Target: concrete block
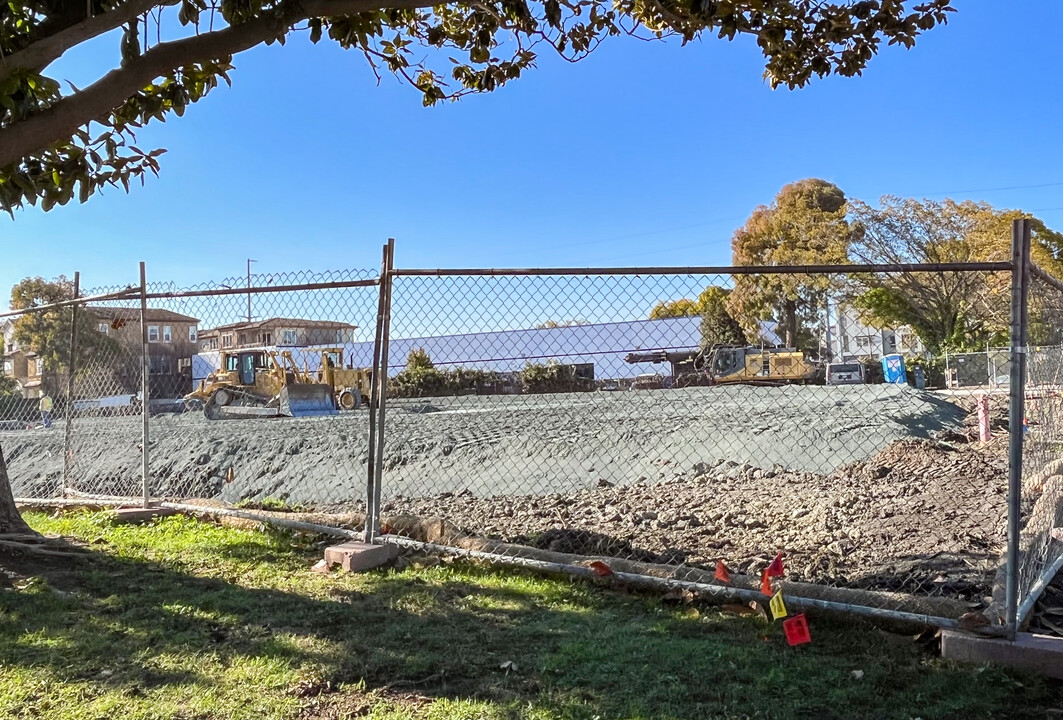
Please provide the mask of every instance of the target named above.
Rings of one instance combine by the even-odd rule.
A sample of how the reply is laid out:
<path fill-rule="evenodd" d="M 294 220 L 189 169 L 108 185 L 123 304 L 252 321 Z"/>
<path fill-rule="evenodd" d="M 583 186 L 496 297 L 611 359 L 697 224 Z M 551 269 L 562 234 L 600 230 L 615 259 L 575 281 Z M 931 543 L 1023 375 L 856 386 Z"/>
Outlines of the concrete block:
<path fill-rule="evenodd" d="M 353 540 L 344 543 L 326 548 L 324 552 L 324 561 L 330 567 L 338 565 L 344 570 L 350 572 L 362 572 L 385 564 L 396 558 L 399 549 L 393 545 L 375 545 Z"/>
<path fill-rule="evenodd" d="M 114 522 L 118 523 L 139 524 L 144 524 L 158 517 L 163 517 L 176 514 L 178 511 L 169 508 L 153 507 L 146 508 L 134 507 L 128 508 L 119 508 L 114 511 Z"/>
<path fill-rule="evenodd" d="M 972 663 L 991 663 L 1052 678 L 1063 679 L 1063 638 L 1020 632 L 1014 642 L 1000 639 L 979 637 L 957 631 L 948 630 L 942 633 L 941 651 L 943 658 Z"/>

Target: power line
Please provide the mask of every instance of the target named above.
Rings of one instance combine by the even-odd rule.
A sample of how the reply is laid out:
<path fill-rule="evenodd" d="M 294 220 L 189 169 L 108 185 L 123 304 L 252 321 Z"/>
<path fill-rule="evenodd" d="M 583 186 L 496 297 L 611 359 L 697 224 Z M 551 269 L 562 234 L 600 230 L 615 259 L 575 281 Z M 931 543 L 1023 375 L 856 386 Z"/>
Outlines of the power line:
<path fill-rule="evenodd" d="M 965 194 L 970 193 L 1003 191 L 1033 189 L 1063 186 L 1063 182 L 1054 182 L 1050 183 L 999 187 L 959 190 L 943 191 L 928 193 L 915 193 L 911 196 L 920 196 L 928 197 L 942 195 Z"/>

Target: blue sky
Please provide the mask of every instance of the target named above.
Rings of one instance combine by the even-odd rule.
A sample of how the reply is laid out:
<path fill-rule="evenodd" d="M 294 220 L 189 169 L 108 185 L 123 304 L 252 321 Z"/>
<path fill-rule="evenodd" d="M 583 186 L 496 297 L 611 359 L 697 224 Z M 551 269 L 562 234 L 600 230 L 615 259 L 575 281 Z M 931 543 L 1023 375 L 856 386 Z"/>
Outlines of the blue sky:
<path fill-rule="evenodd" d="M 1056 75 L 1063 54 L 1056 35 L 1063 22 L 1063 3 L 1045 0 L 1003 5 L 985 0 L 960 0 L 949 25 L 923 36 L 913 51 L 885 48 L 860 79 L 828 78 L 799 91 L 772 90 L 762 81 L 762 59 L 752 39 L 727 43 L 710 37 L 686 47 L 615 38 L 577 66 L 542 54 L 538 68 L 499 92 L 425 110 L 417 93 L 388 77 L 378 86 L 361 55 L 296 37 L 285 46 L 261 47 L 236 57 L 233 89 L 221 88 L 179 118 L 141 130 L 140 146 L 166 147 L 161 176 L 127 194 L 117 191 L 47 213 L 32 208 L 0 220 L 0 289 L 28 275 L 54 276 L 80 270 L 86 287 L 136 282 L 138 260 L 146 260 L 150 279 L 189 284 L 243 274 L 246 257 L 256 258 L 256 272 L 379 266 L 380 243 L 395 236 L 400 267 L 729 264 L 731 234 L 756 205 L 768 202 L 784 183 L 814 175 L 837 183 L 848 195 L 871 201 L 884 194 L 975 199 L 1034 211 L 1056 229 L 1063 228 L 1063 143 L 1059 128 L 1063 91 Z M 106 70 L 117 55 L 117 43 L 109 40 L 64 59 L 59 74 L 80 83 Z"/>

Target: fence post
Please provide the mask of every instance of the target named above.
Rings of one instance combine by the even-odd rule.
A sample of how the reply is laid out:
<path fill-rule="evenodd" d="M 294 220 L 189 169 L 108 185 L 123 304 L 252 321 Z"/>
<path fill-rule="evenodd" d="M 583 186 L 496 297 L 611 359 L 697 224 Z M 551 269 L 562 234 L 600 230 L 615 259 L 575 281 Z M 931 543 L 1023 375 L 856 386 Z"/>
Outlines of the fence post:
<path fill-rule="evenodd" d="M 62 484 L 62 498 L 67 497 L 67 492 L 70 485 L 70 479 L 72 460 L 72 428 L 74 408 L 74 380 L 76 369 L 78 303 L 71 305 L 71 325 L 68 361 L 67 365 L 68 371 L 66 399 L 66 410 L 64 444 L 64 462 Z M 78 299 L 80 292 L 80 273 L 75 270 L 73 282 L 73 299 Z"/>
<path fill-rule="evenodd" d="M 394 261 L 394 238 L 389 238 L 386 246 L 387 270 L 383 279 L 385 284 L 383 321 L 381 331 L 381 345 L 378 399 L 379 405 L 378 417 L 377 446 L 375 458 L 376 467 L 375 474 L 373 505 L 375 524 L 373 529 L 375 538 L 379 533 L 380 512 L 383 480 L 383 458 L 385 442 L 385 423 L 389 358 L 390 326 Z"/>
<path fill-rule="evenodd" d="M 146 321 L 147 305 L 146 271 L 144 262 L 139 262 L 140 277 L 141 311 L 140 315 L 142 336 L 142 348 L 141 363 L 142 377 L 141 381 L 142 451 L 142 484 L 143 508 L 148 508 L 150 503 L 149 488 L 149 353 L 148 333 Z"/>
<path fill-rule="evenodd" d="M 383 246 L 379 291 L 378 309 L 374 340 L 372 375 L 372 384 L 370 389 L 369 434 L 367 457 L 367 502 L 365 526 L 365 542 L 372 542 L 379 534 L 380 524 L 379 505 L 382 462 L 376 461 L 383 446 L 382 436 L 383 430 L 383 396 L 386 391 L 387 370 L 386 333 L 385 326 L 390 304 L 390 272 L 393 259 L 393 239 Z"/>
<path fill-rule="evenodd" d="M 1019 600 L 1021 495 L 1026 371 L 1025 357 L 1027 350 L 1027 308 L 1031 228 L 1028 219 L 1013 220 L 1012 233 L 1012 288 L 1011 301 L 1010 354 L 1011 360 L 1009 398 L 1009 464 L 1006 585 L 1006 626 L 1008 637 L 1013 640 L 1018 630 L 1018 614 Z"/>

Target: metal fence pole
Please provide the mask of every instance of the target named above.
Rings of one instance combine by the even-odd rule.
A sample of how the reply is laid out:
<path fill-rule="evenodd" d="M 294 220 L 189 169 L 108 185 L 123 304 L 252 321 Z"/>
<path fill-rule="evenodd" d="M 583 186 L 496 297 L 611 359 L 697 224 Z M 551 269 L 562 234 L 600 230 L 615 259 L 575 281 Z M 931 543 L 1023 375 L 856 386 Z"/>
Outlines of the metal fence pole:
<path fill-rule="evenodd" d="M 390 322 L 392 286 L 394 263 L 394 239 L 389 239 L 385 248 L 386 268 L 382 278 L 383 289 L 382 296 L 384 300 L 380 336 L 380 372 L 378 376 L 378 407 L 376 441 L 374 482 L 372 488 L 373 494 L 369 501 L 373 509 L 373 518 L 372 537 L 378 537 L 380 529 L 380 514 L 383 474 L 383 457 L 385 441 L 385 427 L 390 329 Z"/>
<path fill-rule="evenodd" d="M 1026 375 L 1025 357 L 1027 350 L 1027 310 L 1031 227 L 1028 219 L 1017 219 L 1012 224 L 1012 286 L 1011 309 L 1011 358 L 1009 400 L 1009 466 L 1006 585 L 1006 626 L 1009 639 L 1014 639 L 1018 629 L 1020 550 L 1021 492 L 1024 424 L 1024 406 Z"/>
<path fill-rule="evenodd" d="M 148 508 L 150 503 L 149 488 L 149 353 L 148 333 L 146 321 L 147 309 L 147 300 L 146 271 L 144 262 L 139 262 L 140 275 L 141 311 L 140 316 L 142 336 L 142 353 L 141 404 L 142 426 L 142 481 L 143 507 Z"/>
<path fill-rule="evenodd" d="M 382 253 L 382 260 L 380 273 L 378 305 L 373 348 L 372 374 L 370 391 L 367 466 L 365 541 L 372 542 L 379 530 L 379 512 L 374 503 L 376 495 L 376 451 L 377 417 L 379 405 L 379 379 L 381 375 L 381 363 L 382 335 L 387 286 L 388 266 L 388 246 L 384 245 Z"/>
<path fill-rule="evenodd" d="M 74 407 L 74 379 L 76 371 L 77 325 L 78 305 L 74 303 L 71 307 L 71 325 L 68 361 L 67 366 L 68 370 L 66 400 L 66 408 L 64 446 L 64 463 L 62 483 L 62 497 L 66 497 L 70 482 L 72 459 L 72 430 Z M 80 273 L 75 270 L 73 284 L 73 298 L 77 299 L 80 292 Z"/>

